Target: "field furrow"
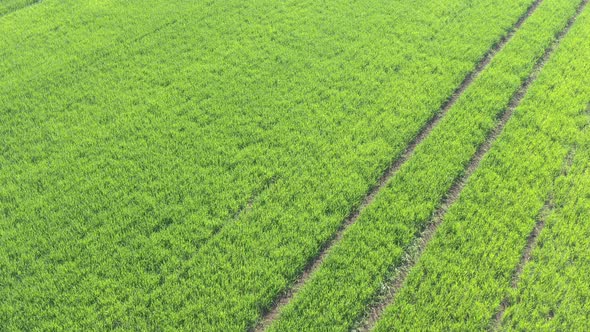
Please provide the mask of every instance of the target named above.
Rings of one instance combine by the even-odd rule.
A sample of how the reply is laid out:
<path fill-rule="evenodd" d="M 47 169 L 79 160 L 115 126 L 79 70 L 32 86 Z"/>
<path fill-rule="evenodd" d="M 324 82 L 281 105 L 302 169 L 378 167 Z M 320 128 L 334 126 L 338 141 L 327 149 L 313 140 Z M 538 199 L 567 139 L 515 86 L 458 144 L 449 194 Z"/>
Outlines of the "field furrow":
<path fill-rule="evenodd" d="M 584 286 L 587 263 L 586 191 L 590 105 L 590 17 L 585 0 L 248 0 L 198 1 L 168 0 L 0 0 L 0 331 L 96 330 L 193 331 L 493 330 L 586 329 L 588 288 Z"/>
<path fill-rule="evenodd" d="M 271 330 L 320 330 L 328 327 L 340 330 L 350 329 L 366 313 L 368 305 L 375 301 L 387 301 L 390 292 L 387 280 L 395 277 L 396 271 L 402 264 L 403 257 L 411 248 L 415 238 L 429 223 L 438 206 L 442 205 L 440 212 L 446 208 L 442 200 L 446 195 L 448 205 L 462 187 L 461 176 L 470 174 L 475 168 L 479 160 L 510 116 L 512 108 L 528 85 L 529 76 L 535 73 L 535 63 L 541 61 L 546 50 L 574 14 L 577 4 L 570 1 L 544 1 L 511 40 L 459 99 L 449 113 L 416 150 L 413 156 L 400 170 L 389 185 L 365 211 L 356 224 L 350 227 L 339 244 L 335 246 L 323 264 L 283 312 Z M 367 324 L 373 323 L 369 317 Z"/>
<path fill-rule="evenodd" d="M 554 208 L 552 193 L 541 210 L 538 217 L 537 216 L 535 226 L 527 238 L 527 243 L 521 256 L 521 258 L 513 274 L 511 282 L 511 289 L 517 289 L 524 267 L 530 260 L 532 251 L 537 244 L 538 238 L 545 225 L 547 216 L 551 213 Z M 505 297 L 496 312 L 491 324 L 492 330 L 497 331 L 499 327 L 509 304 L 509 298 Z"/>
<path fill-rule="evenodd" d="M 538 243 L 532 250 L 528 264 L 524 266 L 520 280 L 505 302 L 506 314 L 503 319 L 498 321 L 498 330 L 561 330 L 578 331 L 590 329 L 590 309 L 586 300 L 590 295 L 587 279 L 590 268 L 588 252 L 590 229 L 590 174 L 589 170 L 590 150 L 590 132 L 588 128 L 590 118 L 587 114 L 582 134 L 576 141 L 571 167 L 556 181 L 555 206 L 545 220 L 545 226 L 539 236 Z"/>
<path fill-rule="evenodd" d="M 505 296 L 511 292 L 514 277 L 536 226 L 540 212 L 552 193 L 559 187 L 555 180 L 562 170 L 569 151 L 580 135 L 580 121 L 587 121 L 585 110 L 590 100 L 589 75 L 583 68 L 587 66 L 588 52 L 587 42 L 590 17 L 584 0 L 578 9 L 579 18 L 570 21 L 565 36 L 516 110 L 513 117 L 477 170 L 456 203 L 449 209 L 442 224 L 390 307 L 385 311 L 383 319 L 377 323 L 376 331 L 398 329 L 439 329 L 480 330 L 494 327 L 494 320 Z"/>
<path fill-rule="evenodd" d="M 42 0 L 3 0 L 1 1 L 0 2 L 0 18 L 3 16 L 13 12 L 40 2 Z"/>
<path fill-rule="evenodd" d="M 417 2 L 365 0 L 353 3 L 290 1 L 161 2 L 155 1 L 46 1 L 30 9 L 26 17 L 17 13 L 1 19 L 0 108 L 0 227 L 4 268 L 0 272 L 1 305 L 20 315 L 2 316 L 2 325 L 14 329 L 49 329 L 57 325 L 67 329 L 161 328 L 231 330 L 250 328 L 278 295 L 289 286 L 376 182 L 381 174 L 435 114 L 486 53 L 502 37 L 534 1 L 528 0 Z"/>
<path fill-rule="evenodd" d="M 394 160 L 393 164 L 388 167 L 377 183 L 367 194 L 358 208 L 354 209 L 349 215 L 327 244 L 323 246 L 317 257 L 310 261 L 295 284 L 278 299 L 274 303 L 272 308 L 267 311 L 257 326 L 255 330 L 260 331 L 267 329 L 272 322 L 277 319 L 278 315 L 282 308 L 290 302 L 297 292 L 309 279 L 314 272 L 319 268 L 326 258 L 331 248 L 342 240 L 343 235 L 349 227 L 357 221 L 362 211 L 374 201 L 379 192 L 387 186 L 391 179 L 408 160 L 412 155 L 419 144 L 428 136 L 450 109 L 454 106 L 458 99 L 487 66 L 496 54 L 503 49 L 506 44 L 529 16 L 533 13 L 541 2 L 540 0 L 534 2 L 527 11 L 516 23 L 507 35 L 505 36 L 491 48 L 471 73 L 470 72 L 441 108 L 426 124 L 408 145 L 400 157 Z"/>

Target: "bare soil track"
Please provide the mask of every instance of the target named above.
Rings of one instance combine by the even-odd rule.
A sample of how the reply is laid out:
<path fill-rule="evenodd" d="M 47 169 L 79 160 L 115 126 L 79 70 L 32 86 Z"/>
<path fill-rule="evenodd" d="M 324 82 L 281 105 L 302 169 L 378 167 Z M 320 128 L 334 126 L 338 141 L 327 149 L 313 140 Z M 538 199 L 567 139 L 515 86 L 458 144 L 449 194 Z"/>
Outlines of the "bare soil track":
<path fill-rule="evenodd" d="M 382 295 L 383 300 L 376 304 L 370 309 L 370 313 L 359 330 L 367 331 L 372 329 L 387 306 L 393 302 L 396 295 L 404 284 L 410 271 L 414 266 L 433 237 L 438 227 L 442 222 L 446 213 L 451 205 L 456 201 L 467 183 L 470 177 L 478 167 L 482 159 L 487 153 L 526 94 L 531 83 L 535 81 L 542 69 L 561 41 L 569 31 L 577 18 L 585 8 L 589 0 L 583 0 L 575 13 L 564 28 L 556 37 L 554 41 L 541 58 L 537 61 L 531 74 L 524 82 L 512 98 L 507 109 L 501 116 L 496 126 L 488 136 L 486 140 L 479 148 L 467 167 L 463 176 L 452 186 L 440 208 L 436 211 L 432 220 L 415 243 L 412 250 L 413 254 L 407 256 L 402 266 L 397 269 L 398 273 L 387 289 L 387 294 Z M 514 288 L 524 267 L 528 261 L 539 234 L 545 223 L 541 220 L 530 234 L 521 262 L 515 272 L 512 284 Z M 503 312 L 501 309 L 498 314 L 500 319 Z M 503 302 L 504 311 L 507 306 Z M 543 217 L 545 212 L 541 212 Z M 547 205 L 545 209 L 551 206 Z"/>
<path fill-rule="evenodd" d="M 316 258 L 309 262 L 302 274 L 292 287 L 275 301 L 272 307 L 264 313 L 260 323 L 251 331 L 265 331 L 278 316 L 282 308 L 287 305 L 302 286 L 308 281 L 310 277 L 322 264 L 332 247 L 341 240 L 346 229 L 355 223 L 362 211 L 373 202 L 378 193 L 385 187 L 390 180 L 412 155 L 416 148 L 432 131 L 453 106 L 464 92 L 489 64 L 496 54 L 502 50 L 526 20 L 541 4 L 542 0 L 536 0 L 527 10 L 525 14 L 520 17 L 507 34 L 500 39 L 484 56 L 478 63 L 473 71 L 469 73 L 440 109 L 423 127 L 416 136 L 408 145 L 404 151 L 384 172 L 375 186 L 371 188 L 360 205 L 352 211 L 331 239 L 322 248 Z"/>

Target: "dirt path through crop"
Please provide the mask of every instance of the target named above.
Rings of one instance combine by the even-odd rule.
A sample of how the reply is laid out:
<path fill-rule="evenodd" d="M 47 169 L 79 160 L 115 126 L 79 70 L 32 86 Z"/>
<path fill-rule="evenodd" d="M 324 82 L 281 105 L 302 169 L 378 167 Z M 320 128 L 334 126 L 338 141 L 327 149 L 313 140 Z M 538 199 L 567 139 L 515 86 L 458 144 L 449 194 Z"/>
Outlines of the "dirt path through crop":
<path fill-rule="evenodd" d="M 382 314 L 386 307 L 394 301 L 396 295 L 404 284 L 409 273 L 421 256 L 426 247 L 431 240 L 449 208 L 458 198 L 471 176 L 478 167 L 480 163 L 500 134 L 516 108 L 521 102 L 532 82 L 536 80 L 540 72 L 561 41 L 569 31 L 575 21 L 587 4 L 588 0 L 583 0 L 576 12 L 568 22 L 566 26 L 556 37 L 554 41 L 537 62 L 531 74 L 512 98 L 507 109 L 502 115 L 496 126 L 489 135 L 486 140 L 479 148 L 466 169 L 464 174 L 451 188 L 440 208 L 436 212 L 430 223 L 408 251 L 412 253 L 407 255 L 402 266 L 397 269 L 397 274 L 390 284 L 386 293 L 381 295 L 382 300 L 371 308 L 368 315 L 361 326 L 360 331 L 367 331 L 372 329 Z M 529 242 L 523 255 L 523 264 L 517 268 L 515 278 L 518 279 L 524 265 L 530 258 L 530 252 L 545 222 L 539 222 L 529 237 Z"/>
<path fill-rule="evenodd" d="M 307 265 L 302 274 L 294 285 L 285 293 L 277 299 L 272 307 L 265 313 L 257 326 L 252 331 L 264 331 L 277 318 L 280 311 L 284 306 L 288 304 L 301 287 L 307 282 L 310 277 L 319 267 L 323 262 L 332 247 L 341 240 L 346 229 L 355 223 L 362 211 L 373 202 L 376 196 L 387 184 L 390 180 L 412 155 L 417 146 L 426 138 L 453 106 L 464 92 L 488 65 L 497 53 L 501 51 L 504 47 L 512 38 L 516 32 L 538 7 L 543 0 L 536 0 L 528 9 L 524 15 L 519 18 L 508 34 L 501 38 L 485 55 L 478 63 L 474 70 L 470 72 L 446 102 L 442 105 L 440 109 L 423 127 L 416 136 L 408 145 L 404 151 L 385 171 L 375 186 L 369 190 L 362 203 L 346 218 L 344 222 L 329 241 L 325 244 L 316 257 Z"/>

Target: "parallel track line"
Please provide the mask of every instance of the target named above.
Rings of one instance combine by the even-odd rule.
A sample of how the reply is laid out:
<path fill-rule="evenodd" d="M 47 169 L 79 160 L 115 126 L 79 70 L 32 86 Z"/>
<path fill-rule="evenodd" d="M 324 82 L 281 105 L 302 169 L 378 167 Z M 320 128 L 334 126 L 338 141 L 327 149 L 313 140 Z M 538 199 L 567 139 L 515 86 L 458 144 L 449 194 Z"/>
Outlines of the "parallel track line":
<path fill-rule="evenodd" d="M 281 309 L 290 302 L 294 296 L 309 279 L 312 274 L 316 271 L 326 258 L 331 248 L 342 239 L 344 233 L 351 225 L 355 223 L 363 210 L 373 202 L 375 198 L 397 172 L 409 159 L 413 154 L 416 148 L 432 131 L 453 106 L 464 92 L 490 63 L 497 53 L 501 51 L 522 25 L 536 10 L 543 0 L 536 0 L 517 21 L 506 35 L 491 47 L 478 63 L 474 70 L 469 73 L 447 101 L 442 105 L 440 109 L 422 128 L 416 136 L 408 145 L 404 151 L 384 172 L 375 186 L 371 188 L 359 206 L 351 212 L 333 236 L 322 248 L 317 256 L 308 264 L 295 284 L 286 292 L 276 300 L 271 308 L 264 313 L 262 319 L 252 331 L 265 331 L 278 316 Z"/>

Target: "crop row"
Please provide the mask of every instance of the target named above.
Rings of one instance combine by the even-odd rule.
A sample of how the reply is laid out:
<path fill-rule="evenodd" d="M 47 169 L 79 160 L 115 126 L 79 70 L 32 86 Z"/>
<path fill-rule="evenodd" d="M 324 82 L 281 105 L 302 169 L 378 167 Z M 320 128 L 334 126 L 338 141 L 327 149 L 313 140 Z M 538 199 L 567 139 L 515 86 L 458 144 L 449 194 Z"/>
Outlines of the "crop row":
<path fill-rule="evenodd" d="M 506 109 L 522 83 L 530 76 L 536 62 L 576 10 L 577 4 L 570 1 L 554 1 L 548 0 L 543 2 L 512 39 L 458 100 L 448 114 L 416 150 L 414 154 L 395 176 L 389 185 L 363 213 L 356 224 L 350 227 L 339 244 L 334 247 L 322 266 L 287 307 L 271 330 L 299 330 L 320 329 L 329 326 L 344 330 L 351 328 L 360 318 L 395 268 L 399 266 L 406 250 L 418 234 L 428 223 L 453 183 L 459 179 L 481 144 L 496 125 L 497 120 Z"/>
<path fill-rule="evenodd" d="M 440 107 L 475 64 L 532 1 L 419 2 L 361 1 L 353 3 L 260 0 L 211 2 L 114 1 L 110 2 L 45 1 L 23 14 L 15 13 L 0 20 L 1 47 L 0 116 L 0 241 L 0 289 L 1 325 L 14 329 L 153 328 L 233 329 L 250 327 L 264 310 L 297 276 L 390 163 Z"/>
<path fill-rule="evenodd" d="M 233 1 L 198 4 L 190 10 L 176 12 L 153 3 L 123 3 L 69 2 L 45 1 L 24 15 L 13 14 L 0 24 L 6 33 L 0 100 L 2 152 L 0 156 L 1 268 L 3 326 L 10 328 L 49 328 L 57 324 L 66 328 L 166 327 L 245 328 L 296 276 L 390 162 L 440 106 L 485 51 L 500 37 L 530 1 L 483 1 L 467 4 L 449 0 L 445 4 L 361 1 L 351 5 L 309 2 Z M 158 14 L 153 22 L 144 18 L 150 13 Z"/>
<path fill-rule="evenodd" d="M 581 15 L 555 51 L 506 126 L 504 131 L 472 177 L 456 204 L 450 208 L 442 225 L 408 278 L 393 304 L 385 313 L 376 330 L 385 331 L 396 329 L 431 329 L 482 330 L 493 326 L 493 318 L 500 309 L 503 299 L 513 291 L 511 285 L 523 252 L 539 218 L 543 207 L 553 192 L 559 192 L 555 178 L 568 167 L 567 157 L 588 121 L 586 112 L 590 98 L 590 78 L 587 59 L 590 55 L 590 13 L 586 10 Z M 578 317 L 568 323 L 576 326 Z M 513 310 L 508 308 L 508 317 L 512 317 Z M 543 305 L 534 299 L 532 305 Z M 543 319 L 551 319 L 550 314 Z"/>
<path fill-rule="evenodd" d="M 3 60 L 0 64 L 0 74 L 8 85 L 15 80 L 29 84 L 39 80 L 47 81 L 53 75 L 58 75 L 65 71 L 70 72 L 77 71 L 118 48 L 127 47 L 137 37 L 151 32 L 171 21 L 171 17 L 193 14 L 189 6 L 183 5 L 183 1 L 167 2 L 157 0 L 129 1 L 117 0 L 106 2 L 68 0 L 54 1 L 35 1 L 27 0 L 26 3 L 36 3 L 26 10 L 19 10 L 0 19 L 0 56 Z M 192 5 L 193 9 L 202 10 L 204 6 Z M 25 0 L 16 1 L 23 4 Z"/>
<path fill-rule="evenodd" d="M 556 182 L 553 197 L 555 208 L 545 221 L 545 226 L 540 235 L 538 243 L 532 254 L 530 263 L 525 267 L 518 289 L 509 294 L 510 298 L 502 328 L 504 330 L 557 330 L 580 331 L 590 329 L 590 307 L 586 299 L 590 297 L 590 288 L 586 279 L 590 273 L 590 172 L 589 168 L 590 152 L 590 115 L 587 114 L 585 127 L 575 142 L 572 159 L 572 164 L 567 173 L 561 175 Z"/>
<path fill-rule="evenodd" d="M 0 17 L 35 3 L 39 1 L 37 0 L 4 0 L 0 1 Z"/>

